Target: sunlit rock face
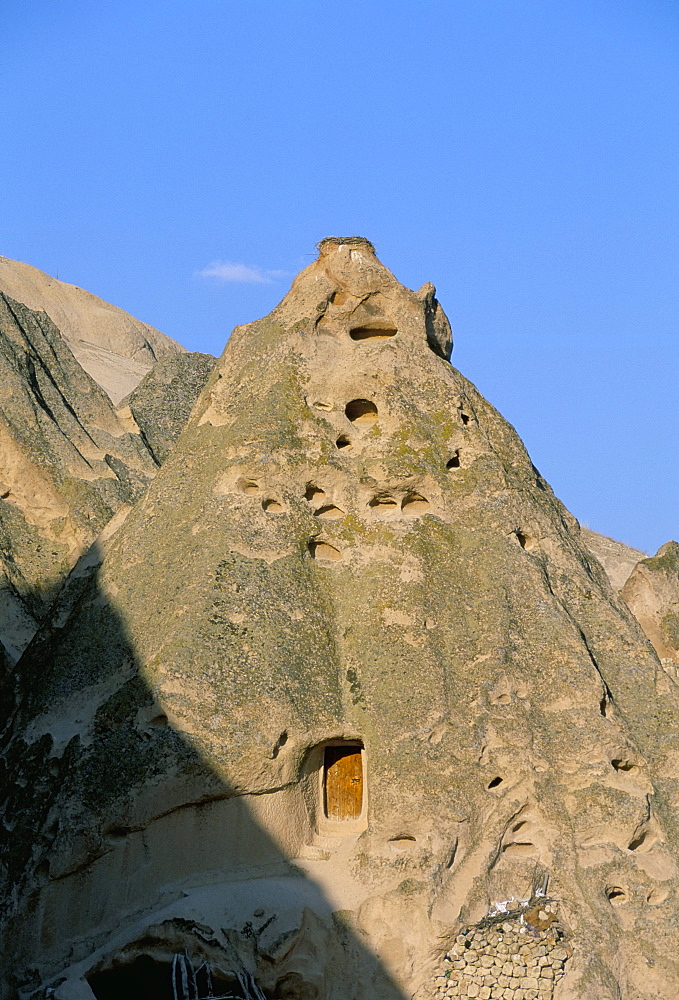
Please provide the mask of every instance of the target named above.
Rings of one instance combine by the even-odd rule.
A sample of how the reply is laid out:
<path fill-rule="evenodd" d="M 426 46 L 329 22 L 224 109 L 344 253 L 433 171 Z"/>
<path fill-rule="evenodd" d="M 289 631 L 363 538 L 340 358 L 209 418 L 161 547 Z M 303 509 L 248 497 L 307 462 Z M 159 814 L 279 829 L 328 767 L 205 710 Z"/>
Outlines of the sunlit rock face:
<path fill-rule="evenodd" d="M 532 465 L 515 431 L 449 363 L 450 329 L 429 285 L 415 293 L 400 285 L 364 239 L 329 239 L 270 316 L 235 330 L 171 456 L 113 539 L 97 577 L 64 597 L 58 621 L 42 630 L 18 666 L 21 700 L 7 752 L 5 950 L 15 957 L 3 998 L 42 996 L 52 987 L 58 1000 L 136 996 L 142 982 L 170 1000 L 179 959 L 241 997 L 362 998 L 445 997 L 670 1000 L 679 981 L 677 916 L 678 698 L 638 625 L 580 539 L 579 527 Z"/>
<path fill-rule="evenodd" d="M 582 527 L 581 532 L 582 540 L 589 551 L 602 565 L 615 591 L 619 593 L 637 563 L 646 558 L 646 554 L 642 551 L 590 530 Z"/>
<path fill-rule="evenodd" d="M 180 344 L 121 309 L 76 286 L 59 280 L 28 264 L 0 256 L 0 291 L 32 310 L 45 312 L 60 331 L 80 365 L 104 390 L 115 404 L 132 390 L 157 361 L 186 351 Z"/>
<path fill-rule="evenodd" d="M 107 395 L 78 363 L 58 329 L 45 313 L 35 311 L 0 292 L 0 581 L 0 644 L 8 661 L 14 662 L 29 642 L 64 578 L 117 511 L 135 502 L 156 472 L 156 462 L 142 438 L 120 422 Z"/>
<path fill-rule="evenodd" d="M 213 369 L 216 360 L 212 355 L 184 352 L 158 361 L 129 395 L 121 401 L 117 409 L 118 416 L 124 421 L 132 422 L 138 429 L 158 464 L 162 464 L 172 449 Z"/>
<path fill-rule="evenodd" d="M 621 592 L 621 596 L 639 621 L 670 677 L 676 680 L 679 675 L 679 543 L 670 540 L 660 548 L 654 557 L 644 559 L 638 562 Z"/>

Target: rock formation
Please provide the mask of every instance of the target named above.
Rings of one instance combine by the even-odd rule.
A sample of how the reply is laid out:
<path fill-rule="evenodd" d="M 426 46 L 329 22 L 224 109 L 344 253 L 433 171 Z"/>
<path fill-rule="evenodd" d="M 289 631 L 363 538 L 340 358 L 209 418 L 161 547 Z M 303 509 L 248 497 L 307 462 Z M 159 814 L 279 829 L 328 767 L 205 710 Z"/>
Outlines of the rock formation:
<path fill-rule="evenodd" d="M 602 565 L 615 591 L 619 593 L 636 565 L 641 560 L 647 558 L 647 554 L 642 551 L 590 530 L 582 527 L 581 532 L 582 540 L 587 548 Z"/>
<path fill-rule="evenodd" d="M 64 578 L 118 509 L 136 501 L 156 471 L 156 464 L 139 434 L 130 434 L 121 424 L 108 397 L 81 367 L 45 312 L 35 312 L 0 292 L 0 382 L 4 388 L 0 405 L 0 568 L 0 642 L 12 662 L 26 646 Z"/>
<path fill-rule="evenodd" d="M 679 666 L 679 543 L 671 541 L 661 547 L 654 557 L 642 559 L 636 566 L 623 587 L 621 596 L 640 623 L 662 662 L 676 678 Z"/>
<path fill-rule="evenodd" d="M 27 264 L 0 257 L 0 290 L 33 310 L 45 311 L 60 331 L 80 364 L 116 403 L 134 388 L 157 360 L 185 351 L 181 345 L 154 328 L 81 288 L 58 280 Z"/>
<path fill-rule="evenodd" d="M 368 240 L 330 238 L 271 315 L 234 331 L 170 457 L 108 544 L 101 566 L 71 581 L 12 674 L 14 706 L 3 700 L 6 772 L 2 825 L 5 981 L 0 997 L 66 1000 L 219 995 L 336 1000 L 467 997 L 515 1000 L 674 1000 L 679 982 L 679 875 L 679 691 L 585 545 L 578 525 L 537 472 L 513 429 L 449 363 L 451 332 L 431 285 L 410 292 L 378 261 Z"/>
<path fill-rule="evenodd" d="M 124 420 L 132 418 L 159 465 L 165 460 L 187 422 L 195 402 L 206 383 L 215 365 L 216 359 L 211 355 L 194 352 L 175 355 L 158 362 L 144 377 L 138 386 L 119 404 L 118 413 Z"/>

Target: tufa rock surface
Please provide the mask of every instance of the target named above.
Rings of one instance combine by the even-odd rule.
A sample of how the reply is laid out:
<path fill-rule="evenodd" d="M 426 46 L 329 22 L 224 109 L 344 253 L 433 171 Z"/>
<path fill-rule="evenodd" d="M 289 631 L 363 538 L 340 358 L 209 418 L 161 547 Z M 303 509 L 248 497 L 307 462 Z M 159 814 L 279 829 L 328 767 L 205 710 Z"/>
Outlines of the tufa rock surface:
<path fill-rule="evenodd" d="M 600 562 L 607 574 L 614 590 L 619 593 L 636 565 L 641 560 L 647 558 L 647 554 L 642 551 L 626 545 L 613 539 L 585 528 L 581 528 L 581 535 L 584 543 L 593 556 Z"/>
<path fill-rule="evenodd" d="M 242 997 L 362 1000 L 458 996 L 520 1000 L 672 1000 L 679 981 L 679 726 L 679 691 L 585 544 L 578 525 L 537 472 L 514 430 L 449 362 L 451 331 L 430 284 L 410 292 L 378 261 L 368 240 L 322 240 L 318 256 L 269 316 L 234 331 L 172 453 L 115 535 L 97 573 L 73 581 L 13 672 L 17 706 L 3 721 L 6 742 L 2 845 L 3 954 L 13 956 L 0 996 L 65 1000 L 131 995 L 143 979 L 171 1000 L 171 976 L 213 976 L 213 985 Z"/>
<path fill-rule="evenodd" d="M 184 348 L 175 341 L 117 307 L 78 287 L 55 279 L 35 267 L 0 256 L 0 290 L 33 310 L 45 311 L 60 331 L 80 364 L 116 403 L 132 390 L 157 360 L 183 352 Z"/>
<path fill-rule="evenodd" d="M 675 541 L 669 541 L 659 549 L 655 556 L 641 560 L 636 566 L 621 591 L 621 596 L 640 623 L 660 659 L 676 677 L 679 666 L 679 544 Z"/>
<path fill-rule="evenodd" d="M 189 418 L 190 414 L 216 363 L 216 359 L 211 355 L 193 352 L 162 359 L 144 377 L 138 386 L 119 404 L 118 415 L 125 420 L 132 418 L 159 465 L 166 459 Z"/>
<path fill-rule="evenodd" d="M 0 641 L 12 662 L 26 646 L 63 579 L 116 512 L 138 499 L 155 472 L 155 463 L 139 434 L 129 434 L 116 416 L 109 398 L 79 365 L 47 314 L 35 312 L 0 292 L 0 379 L 3 389 L 0 411 L 0 588 Z"/>

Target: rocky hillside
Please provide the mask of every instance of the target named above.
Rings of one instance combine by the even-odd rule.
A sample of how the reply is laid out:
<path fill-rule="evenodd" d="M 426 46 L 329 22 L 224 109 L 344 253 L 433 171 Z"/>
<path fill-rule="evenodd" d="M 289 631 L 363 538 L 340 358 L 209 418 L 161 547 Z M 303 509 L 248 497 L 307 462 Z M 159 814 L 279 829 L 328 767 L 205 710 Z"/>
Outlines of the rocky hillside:
<path fill-rule="evenodd" d="M 139 384 L 118 406 L 118 415 L 124 420 L 132 420 L 159 464 L 166 459 L 187 422 L 196 400 L 206 383 L 215 365 L 215 358 L 211 355 L 196 352 L 172 356 L 159 362 L 147 373 Z"/>
<path fill-rule="evenodd" d="M 1 640 L 10 659 L 17 659 L 67 573 L 121 506 L 135 502 L 154 476 L 157 466 L 139 434 L 131 434 L 123 428 L 107 395 L 81 367 L 49 317 L 0 293 L 0 380 L 4 389 L 0 407 L 0 529 L 2 536 L 3 609 L 0 618 Z"/>
<path fill-rule="evenodd" d="M 451 329 L 430 285 L 409 291 L 381 264 L 368 240 L 329 238 L 271 315 L 235 330 L 164 464 L 108 543 L 101 567 L 66 588 L 12 674 L 12 710 L 5 709 L 6 800 L 0 834 L 3 860 L 4 952 L 14 957 L 2 998 L 109 999 L 146 985 L 170 1000 L 174 982 L 196 983 L 186 995 L 205 997 L 215 987 L 234 996 L 340 1000 L 471 997 L 511 1000 L 672 1000 L 679 980 L 679 688 L 585 543 L 580 527 L 536 471 L 515 431 L 450 362 Z M 122 419 L 156 422 L 162 449 L 177 437 L 161 429 L 166 408 L 150 383 L 147 400 L 128 399 Z M 674 579 L 673 548 L 652 569 Z"/>
<path fill-rule="evenodd" d="M 679 670 L 679 543 L 671 541 L 661 547 L 654 557 L 643 559 L 636 565 L 621 591 L 621 596 L 639 621 L 665 667 L 676 677 Z"/>
<path fill-rule="evenodd" d="M 157 360 L 183 352 L 185 348 L 159 331 L 85 290 L 54 278 L 32 266 L 0 256 L 0 291 L 35 311 L 45 311 L 65 339 L 79 363 L 116 403 L 131 391 Z"/>
<path fill-rule="evenodd" d="M 647 554 L 642 551 L 583 527 L 581 531 L 583 541 L 586 546 L 604 568 L 614 589 L 619 593 L 635 566 L 641 560 L 647 558 Z"/>
<path fill-rule="evenodd" d="M 210 356 L 182 353 L 159 363 L 171 367 L 175 381 L 168 385 L 160 373 L 154 381 L 173 393 L 173 406 L 166 406 L 153 429 L 142 417 L 147 411 L 146 390 L 138 390 L 139 405 L 134 404 L 146 429 L 147 438 L 129 413 L 117 414 L 109 397 L 80 365 L 47 313 L 33 310 L 0 292 L 0 381 L 3 387 L 0 414 L 0 642 L 5 660 L 13 663 L 27 645 L 65 578 L 118 511 L 123 515 L 142 494 L 166 454 L 163 444 L 176 439 L 215 361 Z M 162 389 L 155 387 L 156 407 L 163 398 Z"/>

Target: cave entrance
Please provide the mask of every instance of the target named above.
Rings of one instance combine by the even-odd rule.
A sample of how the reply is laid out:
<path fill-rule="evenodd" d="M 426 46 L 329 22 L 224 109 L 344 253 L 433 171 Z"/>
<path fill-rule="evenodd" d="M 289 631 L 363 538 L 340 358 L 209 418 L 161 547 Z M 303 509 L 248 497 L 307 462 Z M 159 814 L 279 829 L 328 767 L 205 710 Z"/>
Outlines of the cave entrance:
<path fill-rule="evenodd" d="M 87 980 L 97 1000 L 217 1000 L 247 1000 L 247 994 L 236 979 L 227 979 L 212 972 L 208 963 L 204 964 L 194 970 L 189 962 L 179 968 L 171 961 L 161 961 L 147 955 L 142 955 L 131 961 L 91 974 Z"/>

